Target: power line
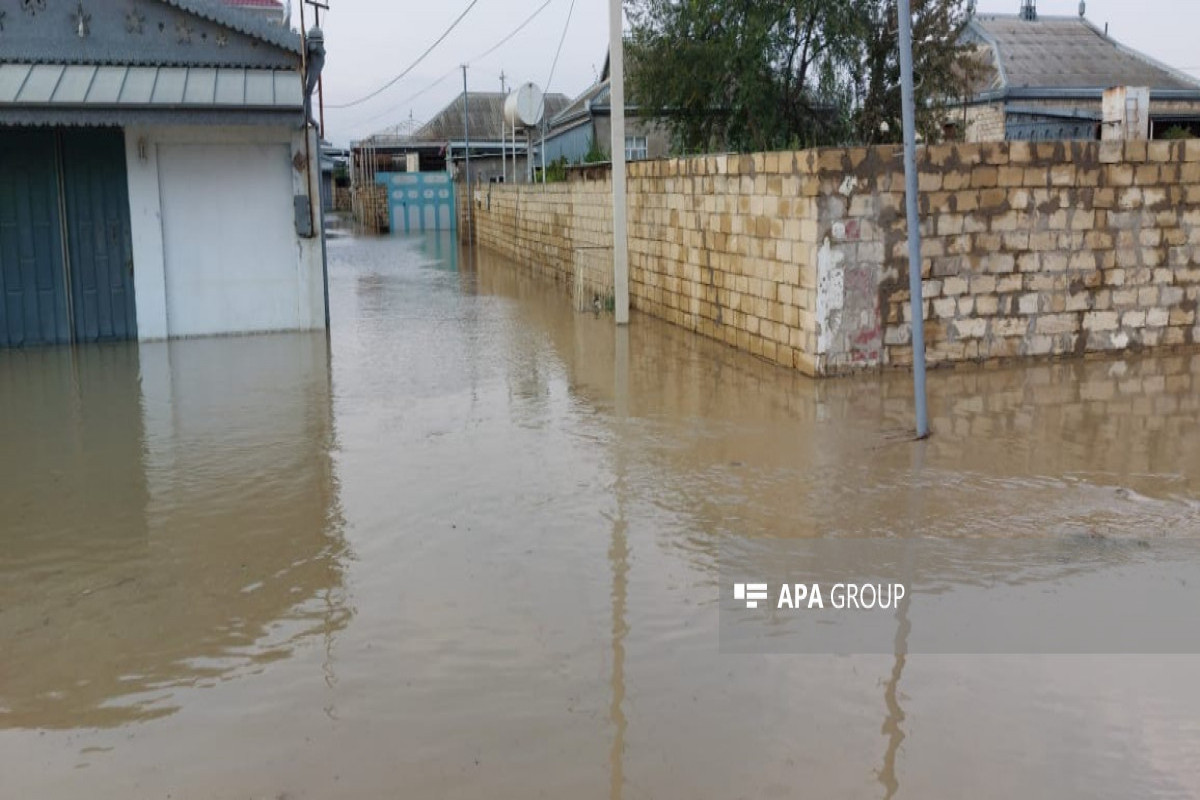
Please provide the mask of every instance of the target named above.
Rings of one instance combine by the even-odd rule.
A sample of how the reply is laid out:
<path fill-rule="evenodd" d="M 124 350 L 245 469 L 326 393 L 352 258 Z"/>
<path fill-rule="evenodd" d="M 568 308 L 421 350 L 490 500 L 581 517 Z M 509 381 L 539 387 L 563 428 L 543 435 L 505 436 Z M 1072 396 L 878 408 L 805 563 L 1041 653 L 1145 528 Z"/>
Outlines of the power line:
<path fill-rule="evenodd" d="M 369 123 L 393 113 L 397 110 L 409 104 L 443 83 L 460 69 L 456 67 L 448 71 L 419 91 L 400 102 L 389 107 L 383 111 L 365 119 L 360 124 L 364 124 Z"/>
<path fill-rule="evenodd" d="M 420 64 L 441 42 L 445 40 L 475 6 L 479 0 L 472 0 L 469 4 L 442 35 L 411 64 L 401 73 L 370 94 L 351 102 L 343 104 L 329 105 L 328 108 L 343 109 L 358 105 L 378 95 L 402 79 Z"/>
<path fill-rule="evenodd" d="M 402 101 L 391 106 L 379 113 L 367 118 L 358 124 L 365 124 L 388 115 L 412 102 L 438 86 L 459 71 L 459 67 L 454 67 L 419 91 Z M 517 35 L 548 7 L 556 0 L 546 0 L 518 26 L 501 40 L 486 51 L 466 62 L 469 66 L 489 56 Z M 344 106 L 330 106 L 334 108 L 344 108 L 352 104 L 348 104 Z M 572 0 L 572 9 L 575 4 Z"/>
<path fill-rule="evenodd" d="M 547 93 L 550 89 L 559 58 L 564 44 L 575 5 L 576 0 L 571 0 L 571 4 L 568 13 L 567 17 L 551 68 L 549 77 L 546 84 L 545 90 Z"/>
<path fill-rule="evenodd" d="M 499 42 L 481 55 L 473 59 L 469 63 L 473 63 L 481 60 L 490 55 L 514 37 L 555 0 L 547 0 L 539 7 L 516 28 Z"/>

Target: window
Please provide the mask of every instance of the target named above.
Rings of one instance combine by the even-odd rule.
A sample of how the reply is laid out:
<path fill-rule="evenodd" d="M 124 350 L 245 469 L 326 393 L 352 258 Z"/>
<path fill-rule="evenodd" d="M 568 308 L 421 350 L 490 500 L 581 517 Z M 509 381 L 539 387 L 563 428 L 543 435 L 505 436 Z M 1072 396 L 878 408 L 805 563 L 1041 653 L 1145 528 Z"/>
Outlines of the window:
<path fill-rule="evenodd" d="M 625 142 L 626 154 L 627 161 L 647 160 L 648 156 L 648 141 L 646 136 L 626 136 Z"/>

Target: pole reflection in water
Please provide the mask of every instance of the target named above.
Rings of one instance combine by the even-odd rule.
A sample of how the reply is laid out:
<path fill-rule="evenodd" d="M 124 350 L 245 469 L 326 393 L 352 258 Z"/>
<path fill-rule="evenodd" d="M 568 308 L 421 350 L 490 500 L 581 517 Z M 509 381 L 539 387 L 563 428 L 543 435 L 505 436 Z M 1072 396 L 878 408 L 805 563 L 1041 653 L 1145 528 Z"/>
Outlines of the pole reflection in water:
<path fill-rule="evenodd" d="M 905 714 L 900 704 L 899 686 L 908 656 L 908 642 L 912 627 L 910 616 L 913 593 L 908 592 L 895 609 L 897 624 L 894 647 L 894 662 L 885 686 L 885 706 L 887 712 L 882 730 L 888 741 L 879 780 L 885 789 L 885 800 L 890 800 L 899 792 L 899 783 L 896 766 L 900 748 L 905 738 L 903 727 Z M 908 492 L 909 530 L 919 530 L 921 515 L 921 489 L 917 485 Z M 923 469 L 925 452 L 928 439 L 914 441 L 912 455 L 914 475 L 919 477 Z M 898 582 L 907 587 L 912 587 L 913 567 L 911 547 L 904 554 Z"/>
<path fill-rule="evenodd" d="M 624 794 L 624 771 L 625 737 L 627 722 L 623 707 L 625 700 L 625 638 L 628 632 L 626 610 L 630 553 L 628 539 L 627 504 L 626 495 L 628 490 L 626 469 L 621 437 L 614 455 L 616 471 L 614 489 L 617 510 L 612 522 L 612 541 L 609 552 L 612 572 L 612 648 L 610 717 L 613 728 L 613 737 L 610 755 L 610 800 L 619 800 Z M 616 425 L 622 425 L 629 413 L 628 383 L 629 379 L 629 327 L 621 325 L 615 328 L 616 343 L 614 387 L 615 391 Z"/>

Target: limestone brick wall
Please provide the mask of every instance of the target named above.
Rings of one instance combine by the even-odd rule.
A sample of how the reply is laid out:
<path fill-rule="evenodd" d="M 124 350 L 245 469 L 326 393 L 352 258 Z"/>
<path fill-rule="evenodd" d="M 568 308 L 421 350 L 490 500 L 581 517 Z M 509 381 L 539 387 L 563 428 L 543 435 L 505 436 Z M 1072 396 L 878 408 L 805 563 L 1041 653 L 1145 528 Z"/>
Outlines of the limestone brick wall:
<path fill-rule="evenodd" d="M 920 172 L 926 353 L 929 363 L 994 360 L 1030 356 L 1064 356 L 1189 344 L 1195 340 L 1196 305 L 1200 295 L 1200 141 L 1190 142 L 1063 142 L 933 146 L 922 151 Z M 879 303 L 878 329 L 857 318 L 822 318 L 829 335 L 843 343 L 829 351 L 825 371 L 870 364 L 905 365 L 912 362 L 902 170 L 898 148 L 874 149 L 867 165 L 850 176 L 836 170 L 821 174 L 820 235 L 827 240 L 829 274 L 845 273 L 846 303 L 868 304 L 855 293 L 874 294 Z M 882 336 L 882 347 L 876 356 L 873 336 Z M 867 276 L 852 285 L 851 273 Z"/>
<path fill-rule="evenodd" d="M 779 364 L 815 374 L 817 272 L 815 258 L 817 240 L 815 184 L 812 175 L 816 157 L 813 153 L 773 153 L 666 160 L 631 165 L 629 191 L 630 294 L 633 307 Z"/>
<path fill-rule="evenodd" d="M 477 244 L 497 251 L 529 267 L 531 271 L 562 283 L 571 290 L 580 308 L 592 308 L 597 302 L 603 307 L 611 302 L 612 213 L 611 176 L 605 175 L 598 178 L 551 184 L 487 184 L 476 187 L 474 197 Z"/>
<path fill-rule="evenodd" d="M 1200 297 L 1200 141 L 1190 142 L 1084 142 L 947 144 L 922 148 L 919 155 L 926 355 L 931 364 L 1085 354 L 1192 344 L 1196 337 L 1196 307 Z M 664 160 L 629 165 L 630 290 L 632 307 L 773 362 L 816 375 L 912 363 L 903 167 L 900 147 L 873 147 Z M 481 186 L 474 199 L 479 242 L 571 287 L 582 308 L 611 297 L 611 180 L 594 169 L 572 181 L 548 186 Z"/>
<path fill-rule="evenodd" d="M 1003 104 L 999 103 L 969 106 L 966 111 L 966 124 L 965 137 L 966 141 L 975 143 L 986 142 L 1000 142 L 1006 139 L 1006 120 Z M 951 120 L 958 121 L 961 112 L 956 109 L 950 113 Z"/>

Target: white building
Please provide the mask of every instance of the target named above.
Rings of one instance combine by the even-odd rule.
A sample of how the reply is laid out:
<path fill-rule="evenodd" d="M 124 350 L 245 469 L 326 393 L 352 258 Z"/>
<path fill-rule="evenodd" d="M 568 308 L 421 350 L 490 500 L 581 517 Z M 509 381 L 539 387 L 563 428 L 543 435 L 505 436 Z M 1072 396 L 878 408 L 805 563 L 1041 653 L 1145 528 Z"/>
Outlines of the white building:
<path fill-rule="evenodd" d="M 33 0 L 0 15 L 0 347 L 322 328 L 326 323 L 317 139 L 306 119 L 300 35 L 274 22 L 211 0 L 131 0 L 127 2 Z"/>

